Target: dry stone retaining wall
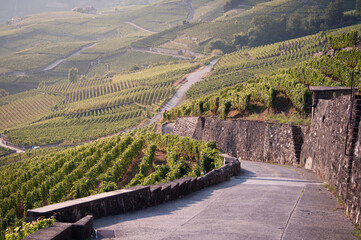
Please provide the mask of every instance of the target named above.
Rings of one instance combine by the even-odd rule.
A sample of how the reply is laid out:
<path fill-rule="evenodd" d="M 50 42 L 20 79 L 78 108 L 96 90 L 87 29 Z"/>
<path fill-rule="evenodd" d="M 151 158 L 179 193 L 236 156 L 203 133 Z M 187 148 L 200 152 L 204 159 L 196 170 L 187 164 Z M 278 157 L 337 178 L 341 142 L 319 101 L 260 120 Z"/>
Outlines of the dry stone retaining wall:
<path fill-rule="evenodd" d="M 361 224 L 361 129 L 360 125 L 361 113 L 361 96 L 356 95 L 352 106 L 350 96 L 342 96 L 329 100 L 319 100 L 314 112 L 311 126 L 303 126 L 299 127 L 283 124 L 241 120 L 222 120 L 212 117 L 208 118 L 190 117 L 178 118 L 173 130 L 175 134 L 186 136 L 205 141 L 215 141 L 220 149 L 229 154 L 243 160 L 259 161 L 293 165 L 297 165 L 314 171 L 333 186 L 345 202 L 346 212 L 356 224 Z"/>
<path fill-rule="evenodd" d="M 260 161 L 292 165 L 297 165 L 299 162 L 300 152 L 303 141 L 303 136 L 302 131 L 306 131 L 307 127 L 300 128 L 292 125 L 271 123 L 255 121 L 239 120 L 223 120 L 213 117 L 206 118 L 198 117 L 186 117 L 182 118 L 178 118 L 173 130 L 174 134 L 190 137 L 198 140 L 209 141 L 215 141 L 218 147 L 225 152 L 242 160 Z"/>
<path fill-rule="evenodd" d="M 360 224 L 361 220 L 360 212 L 361 206 L 361 132 L 359 125 L 361 110 L 361 100 L 356 97 L 354 106 L 351 106 L 350 96 L 342 96 L 332 100 L 319 100 L 317 107 L 314 112 L 311 128 L 305 139 L 301 154 L 301 166 L 314 171 L 333 186 L 345 202 L 346 212 L 355 223 Z M 349 123 L 351 108 L 353 113 Z"/>

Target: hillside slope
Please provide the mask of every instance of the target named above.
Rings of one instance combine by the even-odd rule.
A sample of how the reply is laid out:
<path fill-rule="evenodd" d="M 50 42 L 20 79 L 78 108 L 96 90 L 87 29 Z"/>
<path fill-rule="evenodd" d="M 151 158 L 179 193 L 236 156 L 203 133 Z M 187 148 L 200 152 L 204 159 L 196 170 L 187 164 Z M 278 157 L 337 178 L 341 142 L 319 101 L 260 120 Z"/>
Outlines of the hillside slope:
<path fill-rule="evenodd" d="M 312 50 L 292 44 L 282 43 L 260 48 L 264 51 L 241 51 L 225 56 L 219 60 L 214 72 L 208 79 L 193 87 L 194 100 L 169 112 L 163 114 L 165 119 L 171 120 L 179 116 L 219 115 L 223 118 L 232 117 L 248 117 L 262 119 L 262 115 L 258 117 L 254 113 L 262 113 L 267 110 L 281 115 L 266 120 L 289 122 L 295 124 L 306 123 L 302 120 L 310 111 L 310 95 L 309 86 L 350 86 L 354 77 L 354 86 L 360 87 L 360 72 L 361 52 L 359 48 L 354 46 L 361 40 L 360 25 L 355 26 L 341 29 L 328 33 L 328 46 L 332 49 L 338 49 L 334 56 L 322 52 L 312 57 Z M 235 85 L 206 96 L 195 98 L 203 94 L 195 95 L 195 89 L 202 89 L 202 86 L 220 85 L 224 79 L 226 84 L 233 80 L 233 84 L 240 80 L 237 76 L 244 71 L 244 64 L 250 64 L 250 60 L 243 64 L 243 59 L 253 57 L 257 63 L 258 56 L 263 61 L 268 60 L 263 64 L 267 65 L 274 62 L 297 58 L 305 55 L 308 60 L 297 63 L 292 60 L 288 63 L 295 64 L 286 68 L 279 68 L 286 65 L 271 64 L 272 71 L 265 75 L 265 68 L 259 68 L 263 73 L 246 79 Z M 288 56 L 286 48 L 293 49 L 294 45 L 298 50 Z M 297 39 L 288 43 L 298 43 L 302 46 L 302 39 Z M 229 80 L 223 76 L 230 76 Z"/>

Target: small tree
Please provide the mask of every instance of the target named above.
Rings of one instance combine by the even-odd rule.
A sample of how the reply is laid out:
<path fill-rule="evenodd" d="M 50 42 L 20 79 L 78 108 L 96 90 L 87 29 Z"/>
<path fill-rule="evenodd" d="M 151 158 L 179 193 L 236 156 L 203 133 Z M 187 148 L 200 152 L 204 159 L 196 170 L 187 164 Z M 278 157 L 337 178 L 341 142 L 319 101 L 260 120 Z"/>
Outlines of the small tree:
<path fill-rule="evenodd" d="M 68 78 L 69 82 L 74 83 L 78 81 L 78 69 L 73 67 L 69 69 L 68 74 Z"/>
<path fill-rule="evenodd" d="M 228 53 L 234 51 L 233 46 L 232 46 L 225 41 L 220 39 L 214 39 L 209 42 L 205 48 L 205 52 L 207 53 L 211 53 L 213 50 L 218 49 L 222 51 L 224 53 Z"/>
<path fill-rule="evenodd" d="M 234 37 L 232 44 L 233 42 L 233 45 L 239 49 L 243 47 L 243 46 L 247 46 L 249 42 L 249 40 L 248 35 L 242 32 L 238 34 L 233 35 L 235 36 Z"/>

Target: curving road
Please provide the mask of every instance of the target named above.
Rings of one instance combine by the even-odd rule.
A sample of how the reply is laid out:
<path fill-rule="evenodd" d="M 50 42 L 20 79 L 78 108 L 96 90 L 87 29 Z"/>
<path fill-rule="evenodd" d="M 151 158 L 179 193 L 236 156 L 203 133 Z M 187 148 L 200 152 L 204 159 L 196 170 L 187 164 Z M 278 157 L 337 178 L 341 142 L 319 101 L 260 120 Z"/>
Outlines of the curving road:
<path fill-rule="evenodd" d="M 175 107 L 179 105 L 185 96 L 186 93 L 192 85 L 200 81 L 202 81 L 202 77 L 205 73 L 209 73 L 212 69 L 213 65 L 219 60 L 215 59 L 200 71 L 196 71 L 190 74 L 189 75 L 186 79 L 187 79 L 187 82 L 182 85 L 176 92 L 174 96 L 162 107 L 161 112 L 168 111 Z M 162 113 L 158 113 L 150 120 L 149 125 L 157 121 L 162 117 Z"/>
<path fill-rule="evenodd" d="M 165 104 L 161 110 L 161 112 L 170 110 L 178 105 L 183 99 L 186 93 L 191 86 L 192 85 L 197 82 L 201 81 L 202 79 L 203 74 L 210 72 L 213 66 L 217 61 L 219 59 L 214 59 L 211 63 L 201 70 L 200 71 L 196 71 L 190 74 L 187 78 L 187 82 L 180 87 L 176 92 L 174 96 Z M 162 116 L 162 113 L 158 113 L 145 125 L 148 126 L 159 120 Z M 12 147 L 8 145 L 2 143 L 2 138 L 0 138 L 0 146 L 14 150 L 16 150 L 18 154 L 19 153 L 24 152 L 23 150 Z M 138 127 L 134 127 L 127 130 L 122 131 L 119 133 L 111 134 L 106 137 L 110 137 L 121 133 L 126 132 L 132 131 Z M 56 144 L 51 144 L 48 146 L 56 146 Z M 101 137 L 97 140 L 105 138 Z M 47 146 L 41 146 L 43 147 L 41 148 L 45 147 Z"/>
<path fill-rule="evenodd" d="M 46 72 L 52 70 L 68 59 L 81 53 L 82 51 L 92 47 L 96 45 L 98 43 L 93 43 L 86 45 L 75 51 L 67 56 L 63 58 L 61 58 L 43 67 L 36 69 L 29 70 L 25 71 L 15 71 L 3 73 L 0 74 L 0 76 L 13 76 L 11 75 L 20 76 L 25 76 L 33 74 L 38 73 Z"/>
<path fill-rule="evenodd" d="M 216 240 L 261 239 L 280 240 L 287 239 L 292 240 L 305 239 L 309 240 L 328 239 L 354 239 L 353 233 L 354 227 L 350 220 L 344 215 L 344 210 L 340 208 L 336 200 L 314 173 L 302 169 L 255 162 L 242 161 L 242 171 L 239 177 L 233 177 L 230 181 L 211 187 L 207 188 L 177 200 L 136 212 L 119 215 L 94 220 L 94 226 L 98 233 L 98 237 L 104 236 L 104 239 L 117 239 L 128 240 L 143 239 L 162 240 L 199 239 Z"/>

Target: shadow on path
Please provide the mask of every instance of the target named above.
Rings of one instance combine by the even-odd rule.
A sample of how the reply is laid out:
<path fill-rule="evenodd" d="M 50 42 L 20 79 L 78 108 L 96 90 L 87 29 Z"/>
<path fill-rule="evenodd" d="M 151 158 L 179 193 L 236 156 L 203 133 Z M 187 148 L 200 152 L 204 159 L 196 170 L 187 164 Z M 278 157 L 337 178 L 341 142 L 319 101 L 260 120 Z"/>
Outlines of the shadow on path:
<path fill-rule="evenodd" d="M 110 239 L 149 239 L 166 240 L 197 239 L 218 240 L 259 239 L 291 239 L 354 239 L 353 233 L 354 227 L 349 219 L 344 215 L 343 210 L 338 208 L 337 200 L 324 188 L 316 174 L 299 168 L 254 162 L 241 161 L 242 168 L 240 176 L 233 177 L 230 181 L 206 188 L 177 200 L 167 202 L 157 206 L 135 212 L 98 219 L 94 220 L 94 227 L 101 233 L 112 233 L 106 236 Z"/>

